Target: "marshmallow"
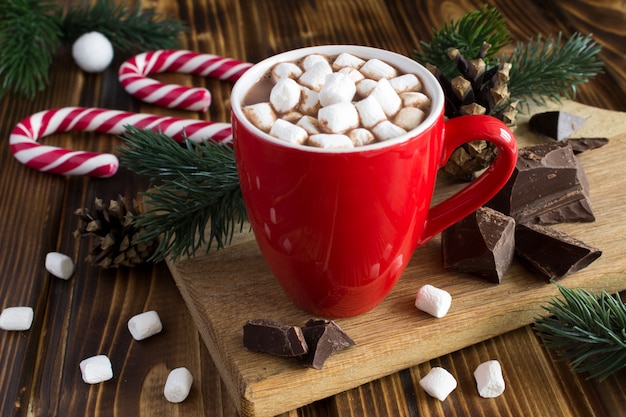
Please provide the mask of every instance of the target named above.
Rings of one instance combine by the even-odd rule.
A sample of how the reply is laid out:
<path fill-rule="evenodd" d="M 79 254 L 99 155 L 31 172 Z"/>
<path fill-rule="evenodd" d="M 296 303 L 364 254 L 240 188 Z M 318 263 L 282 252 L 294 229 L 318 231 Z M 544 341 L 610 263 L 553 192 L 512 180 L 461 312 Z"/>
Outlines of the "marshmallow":
<path fill-rule="evenodd" d="M 301 97 L 300 102 L 298 106 L 298 110 L 304 114 L 314 116 L 312 115 L 316 115 L 320 107 L 319 97 L 319 93 L 306 87 L 302 86 L 301 89 Z"/>
<path fill-rule="evenodd" d="M 357 93 L 358 95 L 363 97 L 367 97 L 375 87 L 377 83 L 377 81 L 367 78 L 364 79 L 360 81 L 357 81 L 356 85 L 357 89 Z"/>
<path fill-rule="evenodd" d="M 426 284 L 419 289 L 415 301 L 415 305 L 418 309 L 438 318 L 444 317 L 447 313 L 451 305 L 452 297 L 447 291 L 440 289 L 428 284 Z"/>
<path fill-rule="evenodd" d="M 128 321 L 128 328 L 132 336 L 136 340 L 142 340 L 154 335 L 162 331 L 162 324 L 158 314 L 156 311 L 146 311 L 148 312 L 141 313 L 134 316 Z"/>
<path fill-rule="evenodd" d="M 299 112 L 295 111 L 291 111 L 287 113 L 286 113 L 281 116 L 281 119 L 292 123 L 297 123 L 303 116 L 303 114 Z"/>
<path fill-rule="evenodd" d="M 112 366 L 109 358 L 105 355 L 97 355 L 80 361 L 80 369 L 82 374 L 82 378 L 85 383 L 94 384 L 102 382 L 111 379 L 113 376 Z"/>
<path fill-rule="evenodd" d="M 328 64 L 328 59 L 329 58 L 324 55 L 318 54 L 309 54 L 311 55 L 307 55 L 304 59 L 303 58 L 302 65 L 306 72 L 307 71 L 312 68 L 315 64 L 322 62 L 323 63 Z"/>
<path fill-rule="evenodd" d="M 317 134 L 309 137 L 309 143 L 311 146 L 328 149 L 334 149 L 353 148 L 354 146 L 353 142 L 347 135 L 337 134 Z"/>
<path fill-rule="evenodd" d="M 273 67 L 271 72 L 272 78 L 276 82 L 282 78 L 287 78 L 298 79 L 302 74 L 302 69 L 297 65 L 293 63 L 289 62 L 284 62 L 278 64 Z"/>
<path fill-rule="evenodd" d="M 350 68 L 357 69 L 361 67 L 365 62 L 364 60 L 351 54 L 347 53 L 340 53 L 335 59 L 332 64 L 333 68 L 337 71 L 343 68 Z"/>
<path fill-rule="evenodd" d="M 318 134 L 320 133 L 318 121 L 315 117 L 305 115 L 295 124 L 302 128 L 310 135 Z"/>
<path fill-rule="evenodd" d="M 373 133 L 379 141 L 384 141 L 392 139 L 402 135 L 407 131 L 387 120 L 385 120 L 372 128 Z"/>
<path fill-rule="evenodd" d="M 420 109 L 416 107 L 405 107 L 400 110 L 393 119 L 393 123 L 398 126 L 407 131 L 411 130 L 418 126 L 425 118 L 425 113 Z"/>
<path fill-rule="evenodd" d="M 277 119 L 277 117 L 270 103 L 264 102 L 243 107 L 242 110 L 247 119 L 255 126 L 259 129 L 268 133 L 272 126 Z"/>
<path fill-rule="evenodd" d="M 391 85 L 395 91 L 399 94 L 406 92 L 416 92 L 421 90 L 421 84 L 417 76 L 413 74 L 408 73 L 400 76 L 395 77 L 389 80 Z"/>
<path fill-rule="evenodd" d="M 348 67 L 346 67 L 339 70 L 338 73 L 344 74 L 346 75 L 355 82 L 355 83 L 364 79 L 365 79 L 365 77 L 361 72 L 356 69 Z"/>
<path fill-rule="evenodd" d="M 64 254 L 56 252 L 51 252 L 46 255 L 45 266 L 46 270 L 56 277 L 67 280 L 71 277 L 74 271 L 74 264 L 71 258 Z"/>
<path fill-rule="evenodd" d="M 347 75 L 340 73 L 331 73 L 326 76 L 324 84 L 319 93 L 319 101 L 322 106 L 327 106 L 342 102 L 350 102 L 356 93 L 356 87 L 354 81 Z"/>
<path fill-rule="evenodd" d="M 292 123 L 282 119 L 278 119 L 274 124 L 270 130 L 269 134 L 279 139 L 292 144 L 304 144 L 308 136 L 307 132 L 302 128 Z"/>
<path fill-rule="evenodd" d="M 457 386 L 457 382 L 453 375 L 443 368 L 439 367 L 433 367 L 427 375 L 419 381 L 420 386 L 431 396 L 443 402 L 447 397 Z"/>
<path fill-rule="evenodd" d="M 343 133 L 359 125 L 359 115 L 354 105 L 346 102 L 342 102 L 323 107 L 318 111 L 318 118 L 320 127 L 327 133 Z"/>
<path fill-rule="evenodd" d="M 33 321 L 34 313 L 32 307 L 22 306 L 17 307 L 9 307 L 4 309 L 0 315 L 0 329 L 11 331 L 22 331 L 30 329 Z"/>
<path fill-rule="evenodd" d="M 387 79 L 384 78 L 379 81 L 369 95 L 377 99 L 381 105 L 385 113 L 389 117 L 393 117 L 398 112 L 402 105 L 402 101 Z"/>
<path fill-rule="evenodd" d="M 429 109 L 430 103 L 430 98 L 421 92 L 406 92 L 399 95 L 402 101 L 402 106 L 407 107 L 417 107 L 423 110 Z"/>
<path fill-rule="evenodd" d="M 300 100 L 301 89 L 296 81 L 290 78 L 282 78 L 275 84 L 270 93 L 270 103 L 275 111 L 279 113 L 284 113 L 288 112 L 296 107 Z"/>
<path fill-rule="evenodd" d="M 490 360 L 479 365 L 474 372 L 474 375 L 476 382 L 479 395 L 484 398 L 493 398 L 497 397 L 503 393 L 505 389 L 505 383 L 502 374 L 501 364 L 496 360 Z"/>
<path fill-rule="evenodd" d="M 185 400 L 189 395 L 193 381 L 193 377 L 189 370 L 183 366 L 172 370 L 169 374 L 166 381 L 164 389 L 164 397 L 170 402 L 175 403 L 179 403 Z"/>
<path fill-rule="evenodd" d="M 325 79 L 327 75 L 332 73 L 332 69 L 328 63 L 328 62 L 324 60 L 315 63 L 300 76 L 299 83 L 315 91 L 320 91 L 324 84 Z"/>
<path fill-rule="evenodd" d="M 362 128 L 352 129 L 349 133 L 348 131 L 348 136 L 352 141 L 355 147 L 359 146 L 363 146 L 374 142 L 375 138 L 373 134 L 367 129 Z"/>
<path fill-rule="evenodd" d="M 373 79 L 377 81 L 381 79 L 390 79 L 396 77 L 397 73 L 396 69 L 390 65 L 378 59 L 374 58 L 369 60 L 361 66 L 360 71 L 367 77 Z"/>
<path fill-rule="evenodd" d="M 356 103 L 355 106 L 359 114 L 362 126 L 366 128 L 370 128 L 387 119 L 386 115 L 382 107 L 376 98 L 372 96 L 368 96 L 368 97 Z"/>

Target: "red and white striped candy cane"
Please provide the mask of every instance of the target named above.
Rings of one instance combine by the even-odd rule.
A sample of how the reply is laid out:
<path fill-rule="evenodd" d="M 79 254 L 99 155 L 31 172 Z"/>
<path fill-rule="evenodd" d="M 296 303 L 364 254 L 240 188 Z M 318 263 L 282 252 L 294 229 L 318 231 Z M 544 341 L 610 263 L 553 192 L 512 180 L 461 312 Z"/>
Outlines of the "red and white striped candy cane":
<path fill-rule="evenodd" d="M 214 55 L 182 50 L 158 50 L 158 51 L 142 53 L 133 57 L 126 61 L 120 66 L 118 74 L 120 83 L 129 94 L 143 101 L 164 107 L 205 112 L 211 103 L 211 95 L 209 91 L 203 88 L 198 88 L 169 84 L 164 84 L 147 77 L 147 75 L 165 72 L 175 72 L 199 75 L 233 82 L 237 80 L 252 64 Z"/>
<path fill-rule="evenodd" d="M 10 137 L 11 150 L 16 159 L 27 166 L 41 171 L 65 175 L 85 175 L 95 177 L 110 177 L 117 171 L 119 164 L 118 158 L 113 154 L 78 151 L 43 145 L 37 142 L 41 138 L 58 132 L 79 131 L 93 131 L 102 133 L 117 134 L 123 133 L 128 125 L 143 129 L 152 129 L 161 132 L 177 141 L 183 141 L 185 136 L 198 143 L 209 138 L 219 142 L 232 140 L 232 131 L 230 123 L 224 123 L 186 119 L 157 115 L 132 113 L 120 111 L 95 108 L 66 107 L 57 109 L 42 111 L 25 118 L 12 131 Z"/>

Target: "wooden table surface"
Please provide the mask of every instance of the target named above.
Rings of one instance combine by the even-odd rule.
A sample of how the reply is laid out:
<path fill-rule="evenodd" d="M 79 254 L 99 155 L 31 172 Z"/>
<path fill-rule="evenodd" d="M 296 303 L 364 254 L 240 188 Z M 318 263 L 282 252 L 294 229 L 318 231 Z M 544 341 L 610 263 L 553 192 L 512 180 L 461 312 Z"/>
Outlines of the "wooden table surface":
<path fill-rule="evenodd" d="M 21 305 L 33 306 L 35 314 L 32 329 L 22 332 L 0 331 L 0 409 L 3 416 L 233 416 L 237 414 L 165 263 L 108 271 L 93 268 L 83 261 L 90 245 L 75 240 L 71 233 L 79 223 L 73 212 L 78 207 L 90 207 L 95 197 L 110 199 L 120 194 L 130 198 L 146 188 L 146 182 L 123 170 L 108 180 L 55 176 L 26 168 L 12 157 L 8 144 L 9 133 L 19 121 L 38 111 L 65 106 L 98 107 L 228 122 L 229 83 L 178 74 L 161 75 L 162 80 L 209 88 L 214 102 L 206 114 L 168 110 L 144 104 L 129 97 L 117 82 L 117 68 L 129 55 L 117 54 L 111 67 L 104 74 L 84 74 L 77 68 L 67 50 L 60 49 L 56 55 L 47 90 L 30 100 L 7 96 L 0 103 L 0 134 L 6 142 L 0 149 L 0 218 L 2 234 L 0 246 L 0 308 Z M 541 346 L 530 325 L 293 411 L 283 416 L 571 416 L 623 416 L 626 391 L 626 372 L 617 373 L 601 384 L 573 373 Z M 283 50 L 316 44 L 353 43 L 389 49 L 410 56 L 421 40 L 429 40 L 433 29 L 484 3 L 466 0 L 454 1 L 311 0 L 307 1 L 257 0 L 143 0 L 141 6 L 172 15 L 189 23 L 190 30 L 184 37 L 182 48 L 254 62 Z M 507 20 L 513 37 L 522 41 L 537 34 L 590 32 L 603 47 L 604 74 L 579 89 L 577 101 L 602 108 L 626 112 L 626 8 L 621 0 L 588 1 L 499 1 L 487 2 L 497 7 Z M 490 357 L 524 366 L 504 368 L 507 390 L 497 399 L 487 400 L 476 396 L 472 373 L 476 357 Z M 460 387 L 442 403 L 424 394 L 417 381 L 433 366 L 443 366 L 456 374 Z M 110 151 L 121 143 L 114 136 L 72 132 L 45 138 L 47 144 L 83 150 Z M 170 369 L 186 366 L 195 377 L 190 397 L 180 405 L 167 402 L 161 392 Z M 134 315 L 150 309 L 158 310 L 164 325 L 163 333 L 142 342 L 133 341 L 127 330 L 127 320 Z M 114 379 L 94 386 L 83 383 L 78 362 L 95 354 L 109 355 L 115 372 Z M 53 250 L 69 254 L 78 263 L 75 275 L 68 282 L 49 276 L 44 267 L 45 255 Z M 79 4 L 67 0 L 63 4 Z"/>

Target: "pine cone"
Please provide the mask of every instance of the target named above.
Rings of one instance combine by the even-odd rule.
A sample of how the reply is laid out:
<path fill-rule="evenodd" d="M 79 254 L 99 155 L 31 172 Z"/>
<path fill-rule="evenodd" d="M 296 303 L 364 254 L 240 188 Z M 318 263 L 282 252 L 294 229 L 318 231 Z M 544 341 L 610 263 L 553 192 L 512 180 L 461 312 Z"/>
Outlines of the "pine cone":
<path fill-rule="evenodd" d="M 88 208 L 76 209 L 75 214 L 84 222 L 74 233 L 75 238 L 87 236 L 93 237 L 94 246 L 85 260 L 93 265 L 106 269 L 122 266 L 132 267 L 145 262 L 154 252 L 156 245 L 155 241 L 139 244 L 138 239 L 143 229 L 136 227 L 132 222 L 132 216 L 139 214 L 139 208 L 134 198 L 131 206 L 127 207 L 125 199 L 120 195 L 117 200 L 111 200 L 108 205 L 104 205 L 102 199 L 95 198 L 95 211 L 93 215 Z"/>
<path fill-rule="evenodd" d="M 446 100 L 445 115 L 448 119 L 465 115 L 473 115 L 487 114 L 498 118 L 508 125 L 514 124 L 517 114 L 517 102 L 511 101 L 508 89 L 509 73 L 512 64 L 503 63 L 488 69 L 484 59 L 491 45 L 484 43 L 477 57 L 471 60 L 467 60 L 458 49 L 450 49 L 448 55 L 456 64 L 460 75 L 449 81 L 435 66 L 427 66 L 442 86 Z M 476 177 L 478 172 L 488 167 L 496 156 L 496 150 L 491 143 L 484 141 L 478 141 L 465 144 L 458 148 L 444 167 L 444 171 L 453 176 L 464 181 L 471 181 Z"/>

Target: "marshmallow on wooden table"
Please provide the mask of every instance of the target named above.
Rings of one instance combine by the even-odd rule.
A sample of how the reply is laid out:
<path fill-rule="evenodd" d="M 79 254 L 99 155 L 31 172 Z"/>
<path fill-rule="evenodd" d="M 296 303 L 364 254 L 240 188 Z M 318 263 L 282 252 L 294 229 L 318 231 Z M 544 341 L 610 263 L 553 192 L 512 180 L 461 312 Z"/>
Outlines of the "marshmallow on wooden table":
<path fill-rule="evenodd" d="M 360 68 L 360 71 L 367 77 L 373 79 L 377 81 L 383 79 L 390 79 L 396 77 L 397 73 L 396 69 L 390 65 L 378 59 L 374 58 L 364 63 Z"/>
<path fill-rule="evenodd" d="M 83 381 L 89 384 L 94 384 L 106 381 L 113 377 L 113 372 L 111 363 L 109 359 L 106 355 L 98 355 L 87 358 L 80 362 L 80 368 Z"/>
<path fill-rule="evenodd" d="M 53 275 L 59 278 L 68 280 L 72 275 L 74 271 L 74 264 L 71 258 L 64 254 L 57 252 L 51 252 L 46 255 L 45 264 L 45 269 Z"/>
<path fill-rule="evenodd" d="M 180 367 L 172 370 L 169 374 L 166 381 L 164 389 L 164 397 L 170 402 L 175 403 L 179 403 L 185 400 L 189 395 L 193 381 L 193 377 L 190 371 L 184 367 Z"/>
<path fill-rule="evenodd" d="M 337 71 L 343 68 L 348 68 L 357 69 L 361 67 L 365 62 L 365 60 L 345 52 L 338 55 L 333 62 L 332 66 Z"/>
<path fill-rule="evenodd" d="M 274 81 L 277 81 L 282 78 L 289 78 L 296 79 L 302 75 L 302 69 L 297 65 L 293 63 L 289 62 L 284 62 L 276 65 L 272 68 L 271 74 Z"/>
<path fill-rule="evenodd" d="M 154 335 L 162 331 L 162 324 L 159 316 L 156 311 L 146 311 L 146 312 L 135 315 L 127 323 L 129 331 L 135 340 L 142 340 Z"/>
<path fill-rule="evenodd" d="M 347 135 L 339 134 L 317 134 L 309 137 L 309 143 L 311 146 L 328 149 L 334 149 L 353 148 L 354 146 L 353 141 Z"/>
<path fill-rule="evenodd" d="M 243 107 L 242 110 L 247 119 L 257 128 L 265 132 L 269 132 L 272 126 L 276 120 L 277 116 L 269 102 L 261 102 Z"/>
<path fill-rule="evenodd" d="M 419 381 L 420 386 L 431 396 L 443 402 L 447 397 L 457 386 L 457 382 L 453 375 L 451 374 L 445 369 L 441 367 L 433 367 L 426 376 Z"/>
<path fill-rule="evenodd" d="M 376 98 L 372 96 L 369 96 L 355 103 L 355 106 L 359 114 L 362 126 L 366 128 L 370 128 L 387 119 L 387 117 L 382 107 Z"/>
<path fill-rule="evenodd" d="M 11 331 L 22 331 L 30 329 L 33 321 L 34 313 L 33 308 L 26 306 L 17 306 L 15 307 L 7 307 L 0 314 L 0 329 Z"/>
<path fill-rule="evenodd" d="M 407 132 L 402 128 L 387 120 L 386 119 L 372 128 L 373 133 L 379 141 L 384 141 L 395 138 Z"/>
<path fill-rule="evenodd" d="M 419 289 L 415 301 L 415 305 L 418 309 L 438 318 L 444 317 L 447 313 L 451 305 L 452 297 L 447 291 L 440 289 L 428 284 L 426 284 Z"/>
<path fill-rule="evenodd" d="M 303 144 L 307 140 L 308 136 L 307 131 L 300 127 L 288 121 L 282 119 L 278 119 L 274 124 L 271 129 L 269 133 L 270 135 L 288 143 L 293 144 Z"/>
<path fill-rule="evenodd" d="M 393 123 L 398 126 L 407 131 L 411 130 L 418 126 L 424 119 L 426 115 L 425 115 L 424 111 L 416 107 L 405 107 L 400 110 L 393 119 Z"/>
<path fill-rule="evenodd" d="M 474 375 L 476 382 L 479 395 L 484 398 L 493 398 L 497 397 L 503 393 L 505 389 L 505 384 L 500 363 L 496 360 L 491 360 L 480 364 L 474 372 Z"/>
<path fill-rule="evenodd" d="M 384 78 L 379 80 L 374 88 L 370 93 L 370 96 L 373 96 L 379 102 L 385 113 L 389 117 L 393 117 L 398 112 L 402 105 L 402 101 L 387 79 Z"/>
<path fill-rule="evenodd" d="M 356 93 L 356 86 L 354 81 L 348 76 L 341 73 L 337 72 L 326 75 L 324 84 L 319 93 L 319 101 L 322 106 L 327 106 L 342 102 L 350 102 Z"/>
<path fill-rule="evenodd" d="M 275 111 L 279 113 L 285 113 L 295 108 L 300 101 L 301 89 L 298 83 L 294 80 L 290 78 L 282 78 L 274 85 L 270 93 L 270 103 Z"/>
<path fill-rule="evenodd" d="M 302 74 L 298 80 L 300 84 L 301 84 L 315 91 L 320 91 L 324 84 L 325 79 L 327 75 L 332 73 L 332 69 L 327 61 L 319 61 L 314 64 Z"/>
<path fill-rule="evenodd" d="M 321 129 L 328 133 L 343 133 L 359 125 L 359 116 L 355 107 L 352 103 L 342 102 L 323 107 L 318 111 L 318 118 Z"/>

